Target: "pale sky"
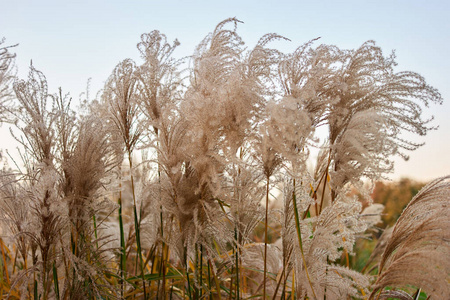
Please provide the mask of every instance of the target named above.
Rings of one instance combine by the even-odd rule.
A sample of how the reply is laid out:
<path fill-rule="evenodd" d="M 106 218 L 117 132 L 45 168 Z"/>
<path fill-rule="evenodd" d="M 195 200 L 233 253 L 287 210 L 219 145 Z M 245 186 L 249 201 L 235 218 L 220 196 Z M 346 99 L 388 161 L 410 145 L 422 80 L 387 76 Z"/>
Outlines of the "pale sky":
<path fill-rule="evenodd" d="M 78 100 L 80 93 L 86 90 L 87 79 L 91 77 L 91 95 L 100 89 L 112 70 L 119 61 L 129 57 L 140 62 L 136 45 L 140 40 L 140 35 L 156 29 L 167 35 L 170 42 L 176 38 L 182 43 L 174 55 L 180 57 L 191 55 L 196 45 L 221 21 L 230 17 L 236 17 L 245 23 L 239 25 L 238 31 L 248 46 L 252 47 L 261 36 L 267 33 L 274 32 L 289 38 L 292 42 L 277 42 L 275 46 L 282 51 L 290 51 L 313 38 L 322 37 L 318 43 L 334 44 L 341 48 L 355 49 L 368 40 L 375 40 L 387 56 L 395 49 L 398 63 L 397 71 L 414 71 L 424 76 L 429 83 L 440 91 L 444 99 L 444 105 L 430 107 L 425 113 L 436 116 L 433 124 L 441 127 L 425 137 L 415 137 L 415 141 L 427 143 L 411 154 L 408 163 L 397 158 L 395 172 L 391 177 L 395 179 L 406 176 L 420 180 L 428 180 L 450 174 L 450 87 L 448 75 L 450 68 L 450 1 L 381 0 L 375 1 L 262 1 L 170 1 L 135 1 L 46 1 L 0 0 L 0 38 L 5 36 L 7 45 L 20 44 L 14 50 L 17 54 L 16 65 L 19 77 L 25 79 L 31 59 L 34 66 L 46 75 L 52 94 L 60 87 Z M 0 130 L 1 137 L 0 148 L 8 148 L 11 142 L 5 123 Z"/>

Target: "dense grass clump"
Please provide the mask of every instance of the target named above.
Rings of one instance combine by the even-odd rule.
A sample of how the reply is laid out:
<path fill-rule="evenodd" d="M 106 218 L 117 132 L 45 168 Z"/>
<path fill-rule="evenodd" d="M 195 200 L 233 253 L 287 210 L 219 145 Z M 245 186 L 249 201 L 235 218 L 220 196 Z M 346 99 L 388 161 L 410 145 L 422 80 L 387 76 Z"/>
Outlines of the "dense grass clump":
<path fill-rule="evenodd" d="M 189 62 L 173 58 L 179 41 L 170 43 L 165 35 L 157 31 L 142 35 L 138 47 L 142 60 L 139 64 L 127 58 L 115 66 L 97 100 L 85 102 L 82 114 L 73 111 L 69 95 L 48 93 L 46 77 L 31 65 L 28 80 L 20 80 L 11 75 L 14 58 L 9 47 L 0 48 L 0 118 L 16 127 L 13 133 L 21 145 L 22 160 L 13 167 L 5 161 L 0 176 L 0 219 L 1 223 L 0 296 L 9 299 L 385 299 L 392 297 L 410 299 L 422 290 L 434 299 L 443 299 L 450 294 L 449 283 L 449 177 L 441 178 L 426 186 L 408 205 L 394 227 L 383 232 L 372 253 L 365 253 L 365 267 L 350 268 L 355 243 L 380 221 L 381 205 L 370 206 L 371 185 L 393 169 L 392 157 L 417 148 L 421 145 L 401 138 L 404 132 L 424 135 L 433 128 L 422 117 L 422 107 L 442 102 L 440 94 L 415 72 L 395 72 L 395 55 L 385 57 L 374 41 L 368 41 L 354 51 L 310 41 L 289 54 L 270 47 L 270 42 L 286 38 L 268 33 L 252 48 L 247 48 L 237 31 L 238 19 L 229 19 L 222 22 L 199 44 Z M 329 133 L 321 144 L 316 132 L 320 126 Z M 314 170 L 310 170 L 311 152 L 319 152 Z M 364 210 L 357 193 L 370 205 Z"/>

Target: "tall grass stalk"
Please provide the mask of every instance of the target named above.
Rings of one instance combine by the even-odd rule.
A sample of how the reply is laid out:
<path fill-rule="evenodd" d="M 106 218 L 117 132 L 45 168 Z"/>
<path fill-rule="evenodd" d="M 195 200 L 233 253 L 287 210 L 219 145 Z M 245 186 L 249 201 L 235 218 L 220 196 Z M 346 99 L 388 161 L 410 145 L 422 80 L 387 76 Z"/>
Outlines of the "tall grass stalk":
<path fill-rule="evenodd" d="M 239 299 L 240 299 L 240 279 L 239 272 L 240 274 L 239 258 L 240 244 L 239 246 L 238 232 L 236 227 L 235 226 L 234 232 L 234 236 L 236 243 L 235 257 L 236 273 L 236 298 Z"/>
<path fill-rule="evenodd" d="M 297 205 L 296 194 L 295 190 L 296 186 L 295 179 L 293 181 L 293 186 L 292 199 L 294 208 L 294 212 L 296 228 L 299 245 L 300 250 L 301 252 L 301 256 L 306 275 L 313 294 L 314 298 L 317 298 L 309 275 L 308 268 L 305 257 L 303 247 L 302 237 L 301 235 L 300 220 Z M 294 286 L 294 281 L 293 284 Z"/>
<path fill-rule="evenodd" d="M 189 271 L 189 267 L 187 253 L 187 249 L 185 246 L 184 251 L 184 255 L 185 269 L 187 281 L 187 289 L 188 293 L 187 293 L 190 300 L 192 300 L 192 296 L 191 287 Z"/>
<path fill-rule="evenodd" d="M 144 295 L 144 299 L 147 299 L 147 295 L 146 288 L 144 273 L 144 262 L 142 254 L 141 242 L 140 231 L 140 222 L 138 217 L 137 210 L 135 191 L 134 180 L 132 172 L 133 168 L 132 157 L 131 152 L 128 152 L 129 163 L 131 180 L 131 185 L 133 200 L 133 206 L 134 222 L 136 238 L 137 251 L 138 261 L 139 259 L 140 274 L 142 281 Z"/>
<path fill-rule="evenodd" d="M 57 270 L 55 262 L 53 262 L 52 270 L 53 274 L 53 277 L 54 287 L 56 298 L 58 300 L 60 299 L 59 286 L 59 282 Z"/>
<path fill-rule="evenodd" d="M 3 275 L 3 270 L 1 270 L 0 271 L 2 277 L 2 281 L 4 280 L 3 277 L 4 276 L 5 276 L 6 280 L 6 285 L 9 286 L 10 286 L 11 283 L 10 282 L 8 268 L 8 264 L 6 258 L 7 257 L 5 253 L 7 248 L 5 246 L 2 238 L 0 238 L 0 244 L 2 256 L 2 266 L 1 264 L 2 269 L 4 269 L 4 273 L 5 275 Z"/>
<path fill-rule="evenodd" d="M 216 292 L 219 300 L 221 300 L 221 289 L 219 279 L 217 277 L 216 273 L 213 268 L 211 260 L 208 259 L 208 264 L 210 271 L 211 269 L 213 279 L 214 279 L 216 287 Z"/>
<path fill-rule="evenodd" d="M 119 281 L 120 285 L 121 295 L 123 298 L 124 294 L 124 282 L 123 278 L 126 276 L 126 261 L 127 257 L 126 252 L 126 248 L 125 239 L 124 228 L 122 213 L 122 191 L 119 191 L 118 206 L 119 204 L 118 213 L 119 222 L 120 244 L 119 266 L 119 275 L 121 279 Z"/>
<path fill-rule="evenodd" d="M 211 274 L 210 265 L 208 261 L 207 266 L 207 277 L 208 281 L 209 295 L 209 299 L 212 300 L 213 298 L 212 293 L 211 278 Z"/>
<path fill-rule="evenodd" d="M 266 286 L 267 266 L 267 257 L 268 229 L 268 219 L 269 199 L 269 185 L 270 179 L 269 181 L 269 176 L 267 176 L 266 181 L 266 187 L 265 208 L 265 217 L 264 238 L 264 268 L 263 273 L 264 271 L 263 280 L 263 299 L 266 299 Z"/>
<path fill-rule="evenodd" d="M 394 155 L 407 156 L 402 152 L 416 149 L 421 145 L 401 138 L 402 131 L 424 135 L 434 128 L 428 119 L 422 119 L 422 108 L 442 101 L 442 96 L 417 73 L 395 71 L 395 55 L 385 56 L 375 42 L 369 41 L 352 50 L 309 41 L 288 54 L 271 47 L 274 40 L 287 40 L 276 34 L 263 35 L 253 48 L 246 46 L 237 29 L 241 22 L 233 17 L 220 23 L 200 43 L 186 68 L 188 75 L 184 77 L 184 64 L 172 56 L 180 42 L 168 43 L 165 35 L 156 30 L 142 35 L 138 47 L 143 63 L 125 59 L 117 65 L 106 82 L 100 99 L 86 101 L 80 113 L 70 109 L 70 96 L 49 93 L 46 77 L 31 65 L 28 80 L 14 79 L 13 68 L 14 56 L 0 40 L 0 122 L 8 122 L 19 131 L 11 131 L 21 146 L 23 166 L 14 162 L 16 170 L 12 170 L 0 151 L 0 298 L 48 300 L 109 299 L 249 299 L 257 297 L 277 299 L 355 299 L 401 297 L 408 299 L 417 298 L 422 290 L 434 299 L 445 298 L 450 292 L 447 275 L 450 232 L 448 201 L 450 186 L 448 176 L 428 185 L 408 204 L 391 233 L 382 237 L 361 273 L 351 269 L 351 256 L 358 239 L 375 228 L 380 212 L 375 206 L 363 207 L 370 199 L 370 185 L 392 171 Z M 328 128 L 328 135 L 317 158 L 314 172 L 309 172 L 312 150 L 317 147 L 317 128 Z M 137 164 L 132 157 L 142 150 L 148 160 Z M 122 173 L 122 163 L 129 166 L 130 180 Z"/>

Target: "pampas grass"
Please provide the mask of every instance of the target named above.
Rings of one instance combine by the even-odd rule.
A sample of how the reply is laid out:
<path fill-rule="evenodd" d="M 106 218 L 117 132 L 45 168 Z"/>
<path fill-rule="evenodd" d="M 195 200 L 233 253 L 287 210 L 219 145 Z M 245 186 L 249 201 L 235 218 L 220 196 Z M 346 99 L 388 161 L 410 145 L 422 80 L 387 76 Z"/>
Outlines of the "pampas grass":
<path fill-rule="evenodd" d="M 450 188 L 448 176 L 436 180 L 425 186 L 409 203 L 398 220 L 388 241 L 379 265 L 379 274 L 372 293 L 370 297 L 375 298 L 378 291 L 387 286 L 398 286 L 413 285 L 423 288 L 427 294 L 436 299 L 445 299 L 450 293 L 450 288 L 448 281 L 450 266 L 448 259 L 450 252 L 450 213 L 448 205 Z M 404 277 L 407 271 L 408 276 Z"/>
<path fill-rule="evenodd" d="M 0 39 L 0 124 L 4 121 L 8 119 L 9 112 L 8 109 L 10 102 L 13 98 L 13 91 L 11 87 L 12 83 L 14 79 L 14 64 L 15 54 L 11 52 L 12 48 L 16 47 L 18 45 L 5 45 L 5 38 Z"/>
<path fill-rule="evenodd" d="M 395 56 L 385 56 L 375 42 L 369 40 L 356 50 L 341 49 L 312 40 L 300 46 L 292 53 L 283 53 L 271 47 L 273 40 L 289 42 L 277 34 L 265 34 L 254 47 L 247 47 L 238 32 L 241 20 L 230 18 L 222 22 L 200 42 L 189 62 L 174 58 L 179 41 L 171 43 L 159 30 L 144 34 L 137 46 L 143 61 L 122 60 L 113 70 L 98 98 L 85 103 L 81 114 L 72 109 L 70 95 L 50 94 L 44 74 L 31 65 L 28 80 L 20 80 L 10 75 L 14 57 L 9 48 L 0 48 L 0 117 L 18 129 L 14 135 L 21 145 L 22 164 L 16 163 L 15 171 L 5 162 L 0 173 L 0 216 L 1 226 L 0 295 L 8 299 L 382 299 L 389 297 L 412 299 L 414 292 L 421 290 L 434 299 L 443 299 L 449 294 L 448 177 L 437 180 L 424 188 L 408 205 L 392 231 L 385 231 L 362 273 L 349 268 L 356 241 L 378 221 L 382 206 L 371 212 L 350 192 L 356 190 L 367 199 L 373 183 L 392 171 L 394 155 L 407 156 L 404 152 L 418 148 L 421 144 L 401 138 L 402 131 L 424 135 L 434 128 L 422 116 L 423 106 L 442 102 L 440 94 L 415 72 L 395 72 Z M 329 133 L 320 147 L 315 130 L 324 126 Z M 315 148 L 321 151 L 311 172 L 311 151 Z"/>

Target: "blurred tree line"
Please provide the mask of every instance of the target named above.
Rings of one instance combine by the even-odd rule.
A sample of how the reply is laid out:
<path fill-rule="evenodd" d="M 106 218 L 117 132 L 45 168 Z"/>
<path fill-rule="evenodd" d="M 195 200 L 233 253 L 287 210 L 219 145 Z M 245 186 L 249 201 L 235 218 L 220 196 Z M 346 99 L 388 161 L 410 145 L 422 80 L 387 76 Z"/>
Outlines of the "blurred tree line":
<path fill-rule="evenodd" d="M 403 178 L 398 181 L 390 182 L 386 182 L 380 181 L 376 183 L 372 196 L 373 202 L 383 204 L 385 208 L 382 217 L 383 223 L 378 225 L 383 228 L 387 226 L 393 226 L 409 202 L 426 183 L 418 182 L 407 178 Z"/>
<path fill-rule="evenodd" d="M 420 182 L 407 178 L 402 178 L 397 181 L 377 181 L 371 196 L 373 203 L 379 203 L 385 206 L 381 216 L 382 222 L 378 223 L 374 229 L 368 232 L 368 234 L 364 238 L 358 239 L 355 245 L 355 255 L 351 259 L 350 265 L 355 270 L 360 271 L 368 267 L 367 263 L 378 241 L 378 239 L 386 227 L 393 227 L 405 208 L 411 200 L 420 190 L 426 183 Z M 354 191 L 363 203 L 363 208 L 369 204 L 363 198 L 363 196 Z"/>

